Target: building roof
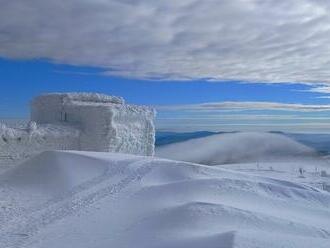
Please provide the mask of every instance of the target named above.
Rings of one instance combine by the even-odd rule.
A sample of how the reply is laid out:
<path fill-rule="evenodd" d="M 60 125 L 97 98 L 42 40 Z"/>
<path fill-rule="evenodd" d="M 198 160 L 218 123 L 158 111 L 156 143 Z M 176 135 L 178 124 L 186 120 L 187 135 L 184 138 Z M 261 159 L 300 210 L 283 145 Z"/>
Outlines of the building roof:
<path fill-rule="evenodd" d="M 115 104 L 123 104 L 125 103 L 123 98 L 115 96 L 111 96 L 103 94 L 97 93 L 89 93 L 73 92 L 69 93 L 54 93 L 44 94 L 37 97 L 32 101 L 47 101 L 47 99 L 53 98 L 51 99 L 57 98 L 61 99 L 63 103 L 79 103 L 79 102 L 83 104 L 97 104 L 95 103 L 102 104 L 110 103 Z"/>
<path fill-rule="evenodd" d="M 141 112 L 139 111 L 146 112 L 144 111 L 155 113 L 154 109 L 146 106 L 126 104 L 122 97 L 112 96 L 104 94 L 98 93 L 72 92 L 67 93 L 53 93 L 43 94 L 33 99 L 32 104 L 38 106 L 43 106 L 51 104 L 56 104 L 52 100 L 63 105 L 87 106 L 96 107 L 111 107 L 114 105 L 121 105 L 126 108 L 134 112 Z"/>

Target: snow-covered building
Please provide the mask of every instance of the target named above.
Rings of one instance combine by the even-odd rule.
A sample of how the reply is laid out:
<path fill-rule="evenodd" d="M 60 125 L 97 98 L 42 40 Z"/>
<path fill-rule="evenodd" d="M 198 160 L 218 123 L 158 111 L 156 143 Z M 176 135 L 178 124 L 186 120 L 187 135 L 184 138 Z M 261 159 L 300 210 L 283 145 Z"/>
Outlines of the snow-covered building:
<path fill-rule="evenodd" d="M 0 159 L 6 158 L 17 159 L 29 157 L 34 154 L 46 150 L 74 150 L 127 153 L 141 155 L 153 155 L 154 151 L 155 131 L 153 122 L 155 111 L 149 107 L 131 105 L 125 104 L 123 98 L 94 93 L 53 93 L 39 96 L 33 99 L 31 106 L 31 121 L 28 127 L 24 128 L 11 128 L 4 125 L 0 126 Z"/>

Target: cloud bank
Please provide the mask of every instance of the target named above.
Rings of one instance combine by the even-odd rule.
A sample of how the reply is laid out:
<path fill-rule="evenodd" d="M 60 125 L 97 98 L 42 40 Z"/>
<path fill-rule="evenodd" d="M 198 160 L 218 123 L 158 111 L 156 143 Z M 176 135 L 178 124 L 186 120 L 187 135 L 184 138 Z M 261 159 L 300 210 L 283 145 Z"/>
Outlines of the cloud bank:
<path fill-rule="evenodd" d="M 308 157 L 311 158 L 316 156 L 316 152 L 310 148 L 282 135 L 267 133 L 235 133 L 233 134 L 226 134 L 214 135 L 202 138 L 194 139 L 183 142 L 173 144 L 159 147 L 156 151 L 156 156 L 171 159 L 210 165 L 230 163 L 252 162 L 271 161 L 279 161 L 283 159 L 286 161 L 289 159 L 304 159 Z"/>
<path fill-rule="evenodd" d="M 177 105 L 171 105 L 155 106 L 158 112 L 156 120 L 156 125 L 159 130 L 166 131 L 175 131 L 179 132 L 196 131 L 250 131 L 278 131 L 293 132 L 330 133 L 329 123 L 330 105 L 326 104 L 295 104 L 275 102 L 255 102 L 251 101 L 247 102 L 236 101 L 232 102 L 226 101 L 224 102 L 215 102 L 195 104 Z"/>
<path fill-rule="evenodd" d="M 104 68 L 105 74 L 145 79 L 181 79 L 237 80 L 264 82 L 281 82 L 330 83 L 330 2 L 326 0 L 289 0 L 285 1 L 271 0 L 237 0 L 225 1 L 203 0 L 170 0 L 164 1 L 142 0 L 28 0 L 0 0 L 0 57 L 15 59 L 33 59 L 40 58 L 66 64 L 90 66 Z"/>
<path fill-rule="evenodd" d="M 330 111 L 330 105 L 324 104 L 325 105 L 309 104 L 297 104 L 274 102 L 235 102 L 227 101 L 225 102 L 214 102 L 197 104 L 177 105 L 171 105 L 157 106 L 156 108 L 161 111 L 176 111 L 180 110 L 199 111 L 207 111 L 226 110 L 230 111 L 241 110 L 269 110 L 292 111 L 303 112 L 326 111 Z"/>

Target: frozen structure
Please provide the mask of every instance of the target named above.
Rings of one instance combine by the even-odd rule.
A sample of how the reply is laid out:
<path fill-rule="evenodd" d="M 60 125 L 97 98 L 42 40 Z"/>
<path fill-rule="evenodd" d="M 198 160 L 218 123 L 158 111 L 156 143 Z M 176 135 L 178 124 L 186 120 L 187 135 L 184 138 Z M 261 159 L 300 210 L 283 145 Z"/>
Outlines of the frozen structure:
<path fill-rule="evenodd" d="M 0 160 L 20 160 L 45 150 L 73 150 L 128 153 L 132 154 L 152 156 L 154 152 L 155 131 L 153 122 L 155 111 L 147 107 L 130 105 L 126 104 L 122 98 L 102 94 L 90 93 L 54 93 L 38 96 L 32 101 L 31 108 L 31 120 L 27 128 L 11 128 L 4 125 L 0 125 Z"/>

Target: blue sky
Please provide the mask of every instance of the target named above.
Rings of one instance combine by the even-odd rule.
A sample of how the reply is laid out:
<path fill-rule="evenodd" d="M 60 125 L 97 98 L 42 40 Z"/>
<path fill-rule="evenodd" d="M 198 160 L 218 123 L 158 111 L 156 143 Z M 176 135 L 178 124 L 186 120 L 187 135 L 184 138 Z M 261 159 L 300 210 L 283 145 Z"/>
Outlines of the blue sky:
<path fill-rule="evenodd" d="M 156 125 L 159 130 L 186 131 L 204 130 L 225 131 L 241 130 L 256 131 L 272 130 L 302 132 L 329 132 L 330 101 L 330 1 L 301 0 L 269 1 L 248 0 L 214 1 L 177 0 L 159 1 L 142 0 L 132 1 L 58 0 L 12 0 L 2 2 L 0 11 L 0 117 L 5 118 L 15 118 L 28 117 L 29 108 L 28 103 L 34 96 L 48 92 L 81 91 L 98 92 L 122 96 L 130 103 L 155 106 L 158 111 Z"/>
<path fill-rule="evenodd" d="M 89 92 L 99 92 L 124 97 L 128 103 L 150 105 L 158 108 L 157 127 L 161 130 L 182 131 L 209 130 L 218 131 L 247 130 L 288 130 L 322 132 L 328 130 L 324 126 L 330 119 L 330 111 L 306 111 L 267 109 L 216 109 L 206 110 L 194 109 L 198 104 L 210 102 L 260 102 L 297 103 L 307 105 L 328 105 L 329 99 L 319 97 L 325 94 L 310 92 L 311 87 L 303 84 L 277 84 L 249 83 L 230 81 L 220 83 L 203 80 L 175 81 L 171 80 L 167 81 L 144 80 L 130 79 L 105 75 L 101 69 L 57 64 L 40 60 L 23 61 L 17 60 L 0 59 L 0 82 L 1 86 L 0 99 L 0 117 L 5 118 L 28 118 L 29 112 L 29 102 L 33 97 L 43 93 L 52 92 L 84 91 Z M 181 107 L 186 105 L 192 106 L 187 109 Z"/>

